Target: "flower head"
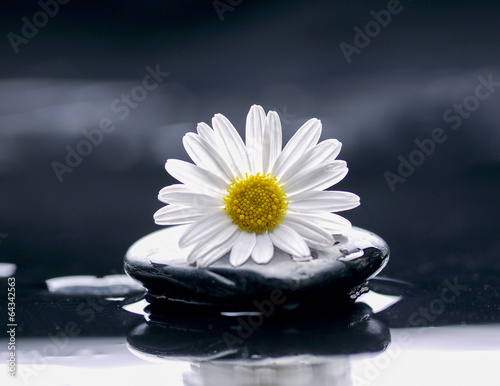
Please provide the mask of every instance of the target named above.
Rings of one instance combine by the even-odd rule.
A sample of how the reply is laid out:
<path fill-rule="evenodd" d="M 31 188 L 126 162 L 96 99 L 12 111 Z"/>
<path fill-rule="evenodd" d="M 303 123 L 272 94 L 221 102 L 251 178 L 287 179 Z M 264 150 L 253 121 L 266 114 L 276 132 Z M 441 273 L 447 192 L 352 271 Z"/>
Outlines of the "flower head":
<path fill-rule="evenodd" d="M 349 192 L 324 190 L 343 179 L 348 171 L 345 161 L 335 160 L 341 149 L 341 143 L 334 138 L 318 143 L 321 132 L 321 121 L 312 118 L 302 126 L 282 150 L 282 133 L 280 120 L 277 112 L 271 111 L 266 115 L 262 107 L 255 105 L 250 108 L 246 123 L 245 143 L 228 119 L 217 113 L 212 120 L 213 129 L 205 123 L 198 124 L 197 133 L 187 133 L 183 139 L 183 144 L 194 164 L 170 158 L 165 166 L 169 174 L 182 183 L 165 187 L 159 193 L 159 200 L 168 205 L 154 213 L 155 222 L 160 225 L 191 224 L 179 240 L 179 247 L 193 247 L 188 256 L 188 262 L 204 268 L 230 252 L 229 262 L 235 267 L 244 263 L 251 257 L 257 264 L 266 264 L 273 258 L 274 246 L 297 257 L 306 257 L 310 255 L 310 248 L 321 250 L 333 245 L 333 234 L 347 231 L 351 226 L 349 221 L 333 212 L 351 209 L 359 205 L 359 196 Z"/>

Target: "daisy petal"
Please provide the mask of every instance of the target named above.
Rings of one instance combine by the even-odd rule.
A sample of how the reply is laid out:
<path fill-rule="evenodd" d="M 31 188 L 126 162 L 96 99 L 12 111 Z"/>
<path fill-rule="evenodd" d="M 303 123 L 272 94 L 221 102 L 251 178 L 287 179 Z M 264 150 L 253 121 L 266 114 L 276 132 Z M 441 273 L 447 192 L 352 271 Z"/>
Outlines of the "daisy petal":
<path fill-rule="evenodd" d="M 339 215 L 332 213 L 297 213 L 287 209 L 287 216 L 294 214 L 298 215 L 306 220 L 314 223 L 329 232 L 333 234 L 340 233 L 347 231 L 352 227 L 350 221 Z"/>
<path fill-rule="evenodd" d="M 289 179 L 286 185 L 286 192 L 289 199 L 291 199 L 293 195 L 309 190 L 322 190 L 330 186 L 335 184 L 344 178 L 348 171 L 345 161 L 332 161 L 334 162 L 320 164 L 303 170 Z"/>
<path fill-rule="evenodd" d="M 322 180 L 320 178 L 316 184 L 311 186 L 310 190 L 323 190 L 332 186 L 336 184 L 342 180 L 346 176 L 348 172 L 348 168 L 345 166 L 345 168 L 337 168 L 337 165 L 327 165 L 326 167 L 328 170 L 328 176 Z M 338 162 L 342 162 L 346 166 L 345 161 L 335 161 Z"/>
<path fill-rule="evenodd" d="M 187 193 L 192 192 L 186 185 L 182 184 L 173 184 L 163 188 L 159 191 L 158 198 L 162 197 L 164 193 L 171 192 L 183 192 Z"/>
<path fill-rule="evenodd" d="M 262 170 L 263 174 L 269 173 L 272 169 L 277 158 L 278 158 L 281 151 L 282 143 L 282 130 L 279 115 L 273 111 L 269 111 L 265 121 L 265 127 L 263 136 L 262 153 Z"/>
<path fill-rule="evenodd" d="M 229 120 L 223 114 L 216 114 L 212 121 L 214 129 L 222 139 L 229 154 L 232 163 L 231 167 L 239 171 L 239 176 L 243 176 L 247 173 L 251 173 L 249 158 L 244 144 L 239 134 Z"/>
<path fill-rule="evenodd" d="M 231 251 L 229 260 L 232 266 L 239 266 L 246 262 L 250 256 L 254 247 L 256 243 L 256 234 L 242 231 L 239 235 L 234 244 Z"/>
<path fill-rule="evenodd" d="M 291 165 L 287 168 L 281 168 L 281 175 L 276 175 L 279 182 L 285 184 L 293 176 L 304 169 L 326 162 L 334 161 L 340 152 L 342 145 L 337 139 L 328 139 L 309 149 Z"/>
<path fill-rule="evenodd" d="M 273 231 L 269 233 L 269 236 L 274 245 L 283 251 L 292 255 L 300 257 L 305 257 L 310 255 L 310 250 L 303 238 L 294 230 L 288 226 L 280 223 Z"/>
<path fill-rule="evenodd" d="M 224 211 L 217 211 L 216 212 L 212 212 L 201 217 L 188 227 L 180 238 L 178 243 L 180 248 L 184 248 L 195 244 L 205 239 L 211 239 L 223 229 L 231 225 L 231 221 Z"/>
<path fill-rule="evenodd" d="M 193 133 L 189 133 L 184 136 L 183 141 L 184 146 L 188 154 L 195 164 L 202 168 L 211 172 L 219 176 L 228 184 L 235 178 L 230 168 L 226 164 L 225 160 L 221 157 L 218 151 L 208 142 L 203 138 Z"/>
<path fill-rule="evenodd" d="M 158 210 L 154 215 L 154 219 L 156 224 L 161 225 L 173 225 L 190 223 L 196 220 L 200 217 L 214 210 L 213 208 L 196 208 L 182 207 L 174 205 L 168 205 Z"/>
<path fill-rule="evenodd" d="M 320 120 L 313 118 L 306 122 L 295 134 L 290 140 L 280 154 L 273 167 L 272 174 L 276 176 L 279 176 L 310 148 L 316 144 L 321 134 L 322 125 Z"/>
<path fill-rule="evenodd" d="M 262 139 L 266 115 L 264 110 L 261 106 L 253 105 L 250 109 L 246 121 L 246 131 L 245 135 L 247 151 L 250 159 L 252 173 L 255 174 L 262 171 Z"/>
<path fill-rule="evenodd" d="M 360 205 L 360 198 L 356 194 L 342 191 L 307 191 L 294 195 L 292 200 L 290 200 L 288 208 L 293 211 L 298 212 L 335 212 L 347 210 L 354 208 Z"/>
<path fill-rule="evenodd" d="M 203 122 L 198 124 L 197 129 L 198 135 L 211 145 L 216 151 L 224 162 L 224 169 L 229 170 L 228 175 L 232 176 L 231 181 L 237 176 L 239 176 L 239 172 L 237 168 L 230 162 L 227 160 L 231 160 L 230 155 L 223 140 L 218 133 L 213 130 L 210 126 Z"/>
<path fill-rule="evenodd" d="M 183 161 L 175 159 L 169 159 L 166 164 L 165 167 L 168 173 L 177 180 L 187 185 L 193 191 L 210 195 L 224 195 L 228 185 L 225 181 L 216 175 L 193 164 Z"/>
<path fill-rule="evenodd" d="M 174 184 L 161 189 L 158 196 L 159 200 L 167 204 L 173 204 L 188 207 L 218 207 L 225 204 L 221 198 L 193 192 L 192 190 L 185 185 L 179 184 Z"/>
<path fill-rule="evenodd" d="M 210 126 L 203 122 L 197 124 L 197 132 L 199 136 L 209 143 L 215 148 L 218 146 L 216 141 L 214 132 Z"/>
<path fill-rule="evenodd" d="M 188 256 L 188 261 L 190 264 L 197 261 L 209 252 L 232 237 L 238 230 L 237 226 L 231 223 L 227 226 L 223 228 L 216 234 L 210 238 L 204 238 L 197 243 Z"/>
<path fill-rule="evenodd" d="M 328 232 L 319 226 L 314 222 L 304 218 L 299 215 L 287 214 L 283 224 L 285 224 L 296 231 L 305 241 L 310 247 L 321 250 L 333 245 L 334 240 L 332 235 Z"/>
<path fill-rule="evenodd" d="M 187 259 L 190 264 L 196 262 L 197 267 L 205 267 L 218 260 L 231 250 L 239 234 L 238 227 L 231 223 L 231 226 L 225 228 L 210 240 L 205 240 L 193 248 Z"/>
<path fill-rule="evenodd" d="M 310 157 L 315 160 L 316 159 L 315 155 L 319 159 L 318 163 L 335 160 L 339 154 L 342 148 L 342 143 L 336 139 L 328 139 L 324 141 L 315 146 L 317 152 Z"/>
<path fill-rule="evenodd" d="M 268 233 L 264 233 L 256 235 L 256 244 L 252 252 L 251 257 L 255 263 L 260 264 L 267 264 L 272 258 L 274 254 L 274 247 Z"/>

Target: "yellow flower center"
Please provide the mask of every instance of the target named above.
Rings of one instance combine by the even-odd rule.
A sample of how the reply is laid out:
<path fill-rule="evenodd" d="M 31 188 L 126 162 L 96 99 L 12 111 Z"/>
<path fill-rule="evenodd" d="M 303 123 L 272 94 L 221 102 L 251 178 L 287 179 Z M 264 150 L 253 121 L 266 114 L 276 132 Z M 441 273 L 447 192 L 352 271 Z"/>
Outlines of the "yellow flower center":
<path fill-rule="evenodd" d="M 273 230 L 278 223 L 282 221 L 283 215 L 285 215 L 288 204 L 286 200 L 286 196 L 282 189 L 283 186 L 278 185 L 276 178 L 269 174 L 265 175 L 258 173 L 255 175 L 245 175 L 245 178 L 238 178 L 230 185 L 224 198 L 225 204 L 224 210 L 226 210 L 233 223 L 237 225 L 239 229 L 257 233 Z"/>

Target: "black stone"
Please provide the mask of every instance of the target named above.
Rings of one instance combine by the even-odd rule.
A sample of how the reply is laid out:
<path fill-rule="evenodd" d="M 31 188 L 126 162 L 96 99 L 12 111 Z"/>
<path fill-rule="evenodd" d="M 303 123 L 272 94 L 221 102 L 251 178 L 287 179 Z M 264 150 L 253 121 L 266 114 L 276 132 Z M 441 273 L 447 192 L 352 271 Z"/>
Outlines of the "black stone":
<path fill-rule="evenodd" d="M 363 303 L 358 302 L 350 306 L 350 312 L 342 315 L 328 315 L 313 313 L 313 317 L 308 318 L 298 312 L 289 314 L 285 318 L 283 313 L 266 316 L 253 313 L 233 315 L 222 314 L 214 315 L 199 314 L 197 318 L 176 313 L 161 316 L 157 315 L 151 320 L 138 326 L 129 333 L 127 339 L 129 348 L 136 354 L 158 359 L 199 361 L 228 360 L 244 360 L 257 361 L 263 359 L 305 356 L 323 357 L 382 351 L 389 345 L 391 339 L 388 327 L 380 321 L 373 319 L 370 307 Z"/>
<path fill-rule="evenodd" d="M 271 262 L 265 265 L 256 264 L 250 259 L 240 267 L 230 266 L 228 254 L 207 268 L 197 268 L 188 264 L 186 258 L 190 249 L 180 249 L 177 244 L 179 237 L 187 226 L 175 226 L 158 231 L 144 237 L 131 246 L 126 254 L 124 266 L 126 274 L 138 281 L 147 289 L 146 299 L 151 303 L 160 303 L 167 307 L 179 309 L 185 306 L 215 307 L 230 310 L 255 309 L 259 305 L 272 303 L 277 308 L 290 309 L 299 305 L 335 309 L 339 309 L 351 303 L 361 294 L 368 291 L 367 281 L 381 271 L 389 260 L 389 248 L 381 238 L 371 232 L 355 227 L 348 233 L 334 236 L 335 244 L 325 251 L 313 250 L 309 260 L 297 260 L 292 256 L 277 249 Z"/>

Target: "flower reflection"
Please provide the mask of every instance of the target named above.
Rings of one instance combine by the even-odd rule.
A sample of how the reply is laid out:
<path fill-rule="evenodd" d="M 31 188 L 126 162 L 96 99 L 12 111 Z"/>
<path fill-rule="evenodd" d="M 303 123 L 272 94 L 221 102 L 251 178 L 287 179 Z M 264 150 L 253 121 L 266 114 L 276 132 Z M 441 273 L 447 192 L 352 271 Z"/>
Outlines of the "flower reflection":
<path fill-rule="evenodd" d="M 185 386 L 248 386 L 252 385 L 265 386 L 307 386 L 312 385 L 317 386 L 352 385 L 351 368 L 349 356 L 326 357 L 322 358 L 311 356 L 301 356 L 303 357 L 283 358 L 262 361 L 255 364 L 245 360 L 240 363 L 222 362 L 203 362 L 192 364 L 190 372 L 185 373 L 183 377 Z"/>

